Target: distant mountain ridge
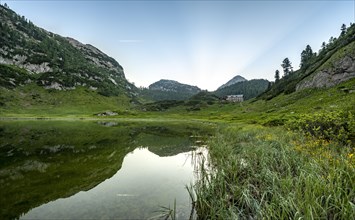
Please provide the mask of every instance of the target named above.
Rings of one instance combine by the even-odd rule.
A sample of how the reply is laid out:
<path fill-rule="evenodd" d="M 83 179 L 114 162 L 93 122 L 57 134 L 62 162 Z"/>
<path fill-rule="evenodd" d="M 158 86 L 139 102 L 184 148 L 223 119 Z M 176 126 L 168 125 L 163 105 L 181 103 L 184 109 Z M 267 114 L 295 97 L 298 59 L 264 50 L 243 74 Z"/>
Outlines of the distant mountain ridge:
<path fill-rule="evenodd" d="M 235 84 L 239 82 L 247 81 L 245 78 L 239 75 L 238 75 L 234 77 L 226 83 L 221 86 L 216 90 L 218 90 L 231 85 Z"/>
<path fill-rule="evenodd" d="M 196 86 L 192 86 L 187 84 L 183 84 L 173 80 L 170 80 L 162 79 L 150 85 L 149 84 L 149 89 L 154 90 L 168 91 L 177 92 L 193 93 L 195 94 L 201 91 L 201 89 Z"/>
<path fill-rule="evenodd" d="M 171 100 L 185 100 L 196 94 L 200 92 L 201 90 L 199 87 L 181 83 L 173 80 L 162 79 L 149 85 L 149 87 L 141 90 L 140 95 L 142 95 L 145 99 L 154 101 Z"/>
<path fill-rule="evenodd" d="M 241 81 L 225 87 L 220 88 L 213 92 L 216 96 L 223 97 L 229 95 L 236 95 L 241 94 L 244 96 L 244 100 L 248 100 L 249 99 L 254 98 L 266 91 L 268 87 L 270 82 L 268 80 L 262 79 L 252 79 L 254 80 L 245 81 Z"/>

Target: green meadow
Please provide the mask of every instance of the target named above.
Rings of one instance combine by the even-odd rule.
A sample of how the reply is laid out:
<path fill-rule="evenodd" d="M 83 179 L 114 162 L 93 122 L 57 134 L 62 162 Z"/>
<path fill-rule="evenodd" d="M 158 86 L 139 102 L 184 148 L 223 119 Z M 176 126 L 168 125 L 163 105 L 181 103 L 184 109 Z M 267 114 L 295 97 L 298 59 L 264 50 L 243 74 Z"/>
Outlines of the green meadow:
<path fill-rule="evenodd" d="M 205 129 L 209 127 L 211 135 L 207 141 L 209 153 L 206 159 L 207 163 L 200 164 L 198 172 L 198 181 L 190 187 L 192 201 L 200 219 L 247 219 L 351 219 L 355 214 L 355 152 L 354 143 L 355 119 L 355 78 L 330 89 L 308 89 L 286 95 L 282 94 L 270 100 L 254 99 L 239 103 L 229 103 L 217 100 L 197 102 L 198 110 L 194 109 L 186 102 L 171 105 L 161 110 L 149 111 L 135 105 L 128 108 L 119 106 L 128 106 L 129 100 L 122 97 L 105 97 L 83 88 L 71 91 L 53 91 L 37 90 L 36 94 L 26 93 L 27 86 L 15 89 L 15 93 L 2 93 L 2 101 L 1 116 L 4 123 L 14 124 L 8 119 L 48 119 L 48 126 L 53 119 L 66 121 L 71 120 L 75 126 L 75 120 L 88 121 L 96 120 L 113 122 L 138 123 L 174 124 L 177 133 L 182 126 L 185 130 L 193 122 Z M 146 143 L 155 142 L 154 137 L 147 132 L 136 140 Z M 96 116 L 99 113 L 108 111 L 115 112 L 116 116 Z M 171 140 L 167 138 L 156 150 L 164 151 L 164 144 Z M 96 137 L 101 134 L 99 128 L 91 136 Z M 79 140 L 82 135 L 78 134 L 73 140 Z M 163 152 L 162 155 L 169 155 L 175 152 Z M 104 152 L 103 156 L 107 157 L 111 152 Z M 194 124 L 190 130 L 198 130 Z M 93 162 L 90 166 L 101 167 L 94 164 Z M 35 121 L 27 121 L 28 125 Z"/>

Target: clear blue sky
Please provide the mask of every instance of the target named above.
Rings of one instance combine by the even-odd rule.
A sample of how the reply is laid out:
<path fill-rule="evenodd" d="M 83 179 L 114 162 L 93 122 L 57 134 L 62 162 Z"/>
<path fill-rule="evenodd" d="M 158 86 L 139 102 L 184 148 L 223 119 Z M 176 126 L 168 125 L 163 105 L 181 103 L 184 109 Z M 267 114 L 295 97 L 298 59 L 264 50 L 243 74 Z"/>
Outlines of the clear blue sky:
<path fill-rule="evenodd" d="M 293 64 L 294 70 L 298 69 L 301 53 L 308 43 L 314 51 L 318 51 L 323 41 L 327 42 L 331 36 L 338 37 L 340 33 L 340 27 L 344 22 L 347 26 L 355 21 L 355 0 L 342 1 L 338 0 L 292 1 L 136 1 L 49 1 L 9 1 L 0 0 L 2 4 L 7 3 L 9 7 L 30 20 L 37 25 L 50 31 L 65 36 L 70 36 L 84 43 L 93 45 L 118 61 L 125 69 L 126 78 L 138 86 L 146 86 L 160 79 L 170 79 L 189 84 L 198 86 L 203 89 L 214 90 L 236 75 L 241 75 L 248 79 L 262 78 L 272 80 L 276 69 L 282 70 L 280 64 L 285 57 L 289 58 Z"/>

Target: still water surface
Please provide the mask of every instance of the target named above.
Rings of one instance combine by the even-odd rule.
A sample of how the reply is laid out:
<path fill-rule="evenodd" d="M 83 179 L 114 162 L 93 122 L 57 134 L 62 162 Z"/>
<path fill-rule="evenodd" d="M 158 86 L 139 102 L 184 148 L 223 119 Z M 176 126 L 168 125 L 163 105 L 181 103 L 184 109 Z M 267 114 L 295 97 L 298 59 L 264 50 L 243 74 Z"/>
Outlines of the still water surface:
<path fill-rule="evenodd" d="M 1 203 L 6 204 L 1 213 L 1 218 L 42 219 L 147 219 L 163 214 L 161 206 L 172 208 L 176 200 L 176 218 L 181 219 L 189 219 L 191 212 L 191 200 L 185 187 L 194 181 L 194 169 L 196 165 L 196 155 L 200 155 L 197 151 L 205 151 L 203 147 L 195 145 L 201 141 L 200 133 L 207 134 L 204 130 L 196 127 L 176 124 L 172 125 L 138 124 L 82 122 L 15 122 L 7 123 L 1 122 L 0 127 L 0 156 Z"/>

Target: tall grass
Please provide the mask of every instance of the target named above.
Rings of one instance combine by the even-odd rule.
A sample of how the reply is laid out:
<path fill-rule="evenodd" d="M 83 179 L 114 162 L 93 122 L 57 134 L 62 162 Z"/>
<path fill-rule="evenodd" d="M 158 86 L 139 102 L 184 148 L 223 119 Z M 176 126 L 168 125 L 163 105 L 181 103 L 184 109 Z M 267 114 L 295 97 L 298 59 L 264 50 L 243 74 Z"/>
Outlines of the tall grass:
<path fill-rule="evenodd" d="M 239 126 L 224 127 L 209 143 L 209 167 L 201 166 L 199 179 L 194 187 L 196 195 L 195 202 L 198 217 L 202 219 L 288 219 L 353 219 L 355 215 L 355 164 L 352 155 L 347 151 L 337 151 L 330 157 L 309 154 L 308 143 L 313 140 L 294 133 L 290 133 L 281 128 L 266 128 L 258 126 L 249 126 L 243 127 Z"/>
<path fill-rule="evenodd" d="M 176 198 L 174 201 L 174 205 L 171 209 L 170 204 L 168 207 L 162 206 L 160 206 L 160 210 L 157 211 L 159 214 L 148 219 L 151 220 L 163 219 L 166 220 L 175 220 L 177 219 L 176 210 Z"/>

